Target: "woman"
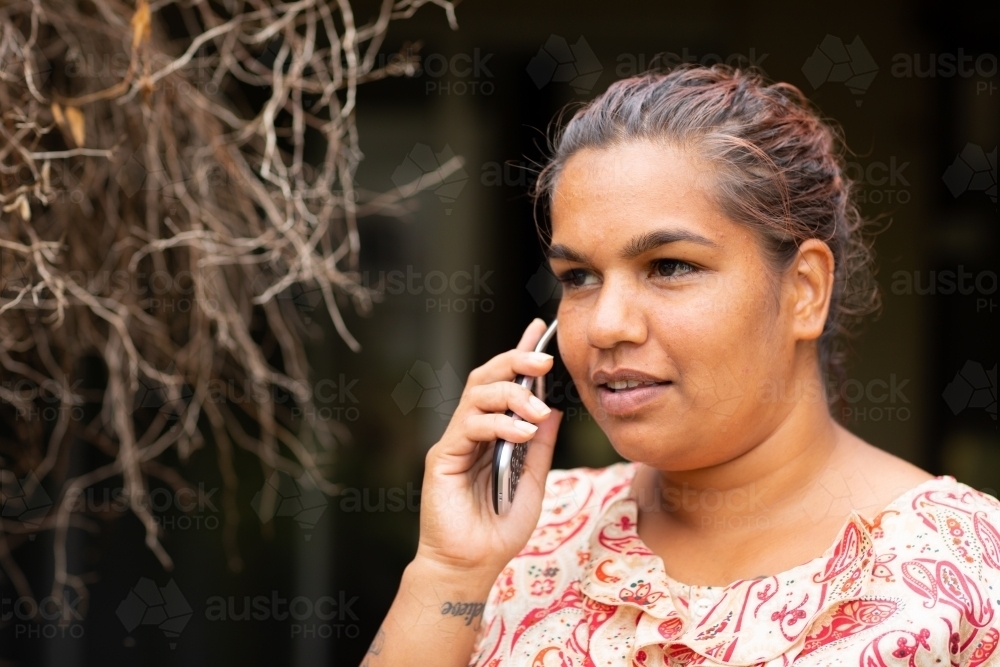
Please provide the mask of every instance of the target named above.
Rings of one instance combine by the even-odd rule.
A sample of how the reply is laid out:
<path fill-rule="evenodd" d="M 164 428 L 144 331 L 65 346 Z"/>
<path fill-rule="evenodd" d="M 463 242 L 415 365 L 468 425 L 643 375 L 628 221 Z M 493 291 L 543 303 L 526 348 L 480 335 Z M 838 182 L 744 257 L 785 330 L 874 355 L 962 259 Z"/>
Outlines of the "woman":
<path fill-rule="evenodd" d="M 549 264 L 565 286 L 559 308 L 558 346 L 584 404 L 627 462 L 600 469 L 549 471 L 560 415 L 511 382 L 516 374 L 539 375 L 550 369 L 551 356 L 530 352 L 545 323 L 532 321 L 517 347 L 474 369 L 444 437 L 427 452 L 418 553 L 404 573 L 398 595 L 365 659 L 367 665 L 787 665 L 1000 665 L 1000 502 L 947 477 L 933 476 L 855 437 L 832 418 L 829 405 L 843 376 L 843 335 L 875 303 L 868 248 L 836 136 L 792 85 L 768 85 L 755 75 L 719 66 L 683 68 L 621 81 L 574 115 L 557 140 L 553 159 L 540 175 L 536 194 L 550 207 Z M 494 515 L 487 486 L 494 439 L 532 442 L 511 513 Z M 528 421 L 504 416 L 509 408 Z"/>

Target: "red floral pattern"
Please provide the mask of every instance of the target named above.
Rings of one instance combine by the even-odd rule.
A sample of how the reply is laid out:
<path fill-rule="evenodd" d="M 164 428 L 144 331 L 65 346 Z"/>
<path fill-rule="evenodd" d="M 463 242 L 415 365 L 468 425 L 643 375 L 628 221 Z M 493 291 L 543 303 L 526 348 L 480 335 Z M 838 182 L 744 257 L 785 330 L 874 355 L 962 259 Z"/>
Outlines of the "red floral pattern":
<path fill-rule="evenodd" d="M 834 544 L 819 558 L 774 576 L 735 582 L 724 588 L 687 587 L 666 576 L 661 559 L 649 550 L 636 533 L 637 503 L 628 493 L 638 464 L 623 463 L 604 468 L 550 472 L 542 516 L 528 544 L 500 575 L 491 593 L 469 667 L 664 667 L 717 665 L 897 667 L 940 666 L 1000 667 L 1000 530 L 1000 502 L 948 477 L 934 478 L 899 497 L 869 523 L 852 511 Z M 696 590 L 699 598 L 702 608 L 695 615 L 692 605 Z"/>

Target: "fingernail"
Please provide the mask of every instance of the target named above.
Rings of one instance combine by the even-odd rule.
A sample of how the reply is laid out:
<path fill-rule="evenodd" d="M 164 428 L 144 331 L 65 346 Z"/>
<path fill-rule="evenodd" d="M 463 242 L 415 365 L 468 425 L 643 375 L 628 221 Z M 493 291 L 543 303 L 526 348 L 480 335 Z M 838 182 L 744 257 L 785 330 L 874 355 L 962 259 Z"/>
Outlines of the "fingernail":
<path fill-rule="evenodd" d="M 551 411 L 549 407 L 541 400 L 535 396 L 531 396 L 529 400 L 530 406 L 537 412 L 543 414 L 547 414 Z"/>
<path fill-rule="evenodd" d="M 540 352 L 530 352 L 530 358 L 532 362 L 539 363 L 543 363 L 552 359 L 552 355 L 546 353 Z"/>
<path fill-rule="evenodd" d="M 529 435 L 535 433 L 537 430 L 537 426 L 529 422 L 519 420 L 515 422 L 515 427 L 522 432 Z"/>

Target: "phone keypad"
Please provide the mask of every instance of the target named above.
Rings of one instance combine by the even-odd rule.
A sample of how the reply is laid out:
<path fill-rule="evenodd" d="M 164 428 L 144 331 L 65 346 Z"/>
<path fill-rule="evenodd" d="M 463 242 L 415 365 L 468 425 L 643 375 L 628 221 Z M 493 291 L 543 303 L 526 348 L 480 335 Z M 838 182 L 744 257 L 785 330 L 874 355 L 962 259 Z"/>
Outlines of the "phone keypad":
<path fill-rule="evenodd" d="M 510 502 L 513 502 L 515 492 L 523 467 L 526 455 L 527 443 L 515 443 L 511 457 L 509 494 Z"/>

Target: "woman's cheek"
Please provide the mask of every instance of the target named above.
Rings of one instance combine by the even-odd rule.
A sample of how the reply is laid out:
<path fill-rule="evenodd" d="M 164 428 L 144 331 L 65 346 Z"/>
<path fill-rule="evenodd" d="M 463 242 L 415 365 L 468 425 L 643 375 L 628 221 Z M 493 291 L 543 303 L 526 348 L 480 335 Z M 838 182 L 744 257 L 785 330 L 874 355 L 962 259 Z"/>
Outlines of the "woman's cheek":
<path fill-rule="evenodd" d="M 580 312 L 570 308 L 566 308 L 561 304 L 557 313 L 560 324 L 557 330 L 557 342 L 559 354 L 582 399 L 587 400 L 583 395 L 588 385 L 589 365 L 588 361 L 589 347 L 583 333 L 571 335 L 567 332 L 584 332 L 585 319 L 580 317 Z"/>

